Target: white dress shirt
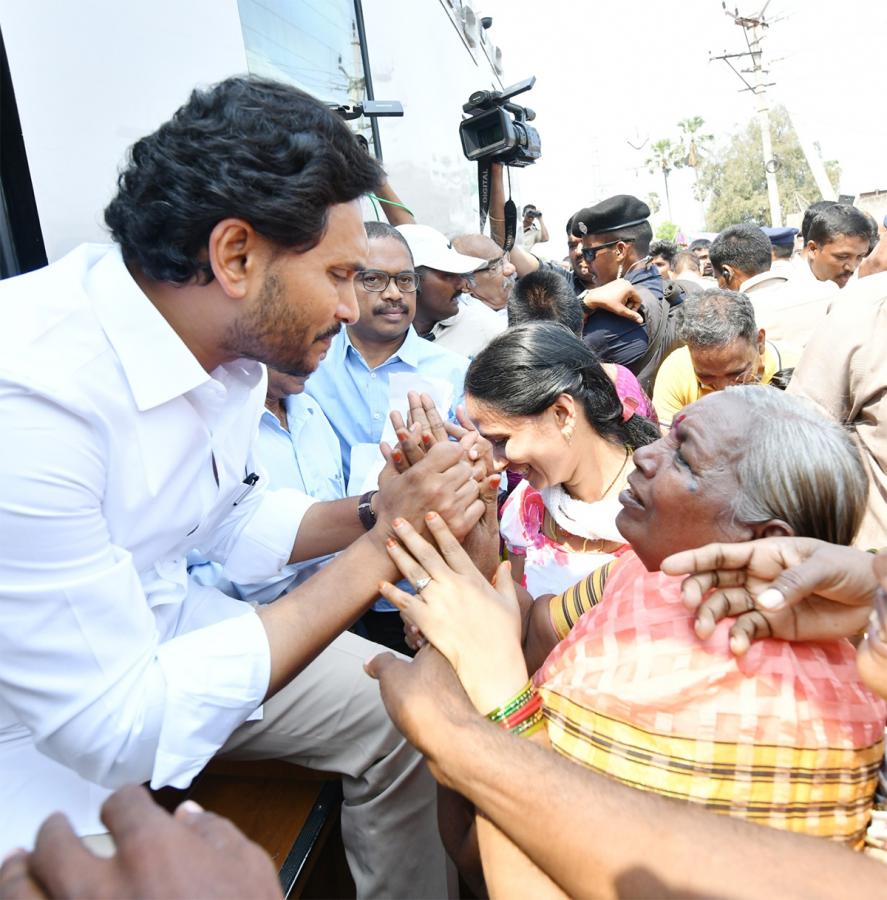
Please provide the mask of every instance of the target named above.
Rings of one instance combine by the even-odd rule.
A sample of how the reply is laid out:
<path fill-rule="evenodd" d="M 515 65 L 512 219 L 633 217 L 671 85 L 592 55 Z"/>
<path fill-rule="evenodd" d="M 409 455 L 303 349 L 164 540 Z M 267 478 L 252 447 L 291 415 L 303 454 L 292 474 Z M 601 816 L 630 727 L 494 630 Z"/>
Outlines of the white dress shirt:
<path fill-rule="evenodd" d="M 429 338 L 438 345 L 472 359 L 486 347 L 494 338 L 507 329 L 507 316 L 501 317 L 480 301 L 468 294 L 462 294 L 459 303 L 459 310 L 454 316 L 436 323 L 432 329 Z"/>
<path fill-rule="evenodd" d="M 132 781 L 185 787 L 229 735 L 260 706 L 268 685 L 271 661 L 265 631 L 252 607 L 188 580 L 184 558 L 193 548 L 224 565 L 233 581 L 256 582 L 282 569 L 288 560 L 301 518 L 312 501 L 295 491 L 267 492 L 252 450 L 265 392 L 264 367 L 245 360 L 222 366 L 209 375 L 131 278 L 117 248 L 86 244 L 47 268 L 0 284 L 0 471 L 0 807 L 0 851 L 32 842 L 37 826 L 53 809 L 65 811 L 81 834 L 101 830 L 97 807 L 107 790 Z M 261 476 L 252 490 L 242 481 L 255 471 Z"/>
<path fill-rule="evenodd" d="M 283 428 L 276 415 L 267 409 L 262 412 L 256 450 L 267 473 L 271 489 L 291 488 L 317 501 L 339 500 L 346 496 L 338 438 L 315 400 L 304 392 L 284 398 L 288 428 Z M 189 573 L 191 578 L 203 584 L 217 587 L 227 594 L 252 603 L 272 602 L 305 581 L 336 556 L 331 554 L 290 564 L 270 578 L 256 584 L 232 584 L 220 563 L 204 562 L 196 555 L 189 556 Z"/>

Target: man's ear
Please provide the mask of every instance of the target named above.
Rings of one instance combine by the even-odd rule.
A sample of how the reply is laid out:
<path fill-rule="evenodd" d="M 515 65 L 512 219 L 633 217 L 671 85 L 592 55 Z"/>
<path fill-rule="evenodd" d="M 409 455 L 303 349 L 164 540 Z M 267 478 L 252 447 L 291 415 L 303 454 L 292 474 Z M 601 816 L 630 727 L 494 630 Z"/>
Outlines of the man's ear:
<path fill-rule="evenodd" d="M 795 537 L 794 529 L 784 521 L 779 519 L 773 519 L 762 523 L 759 523 L 749 526 L 753 533 L 753 539 L 758 539 L 768 537 Z"/>
<path fill-rule="evenodd" d="M 244 299 L 249 292 L 249 286 L 268 251 L 264 243 L 249 223 L 241 219 L 229 218 L 218 222 L 211 232 L 208 243 L 209 262 L 215 279 L 224 293 L 233 299 Z"/>
<path fill-rule="evenodd" d="M 759 328 L 757 336 L 757 345 L 758 353 L 763 356 L 766 351 L 766 333 L 764 328 Z"/>

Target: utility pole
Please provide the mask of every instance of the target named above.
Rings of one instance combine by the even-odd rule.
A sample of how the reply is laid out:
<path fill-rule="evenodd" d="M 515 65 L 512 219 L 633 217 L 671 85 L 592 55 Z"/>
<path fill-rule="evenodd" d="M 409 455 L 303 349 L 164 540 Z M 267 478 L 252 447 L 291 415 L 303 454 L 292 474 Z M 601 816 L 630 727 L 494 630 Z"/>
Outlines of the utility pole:
<path fill-rule="evenodd" d="M 773 156 L 766 88 L 773 86 L 773 82 L 765 82 L 765 76 L 769 73 L 763 68 L 761 43 L 768 24 L 764 16 L 770 0 L 766 2 L 758 14 L 753 16 L 742 16 L 736 8 L 733 13 L 727 10 L 725 0 L 721 3 L 726 14 L 733 19 L 734 23 L 742 27 L 748 48 L 746 52 L 713 56 L 709 59 L 724 60 L 745 85 L 742 91 L 749 90 L 758 100 L 757 110 L 762 142 L 763 161 L 767 185 L 772 227 L 782 226 L 782 214 L 775 174 L 780 164 Z M 751 58 L 751 68 L 738 70 L 730 60 L 745 57 Z M 747 80 L 746 75 L 751 75 L 751 81 Z"/>

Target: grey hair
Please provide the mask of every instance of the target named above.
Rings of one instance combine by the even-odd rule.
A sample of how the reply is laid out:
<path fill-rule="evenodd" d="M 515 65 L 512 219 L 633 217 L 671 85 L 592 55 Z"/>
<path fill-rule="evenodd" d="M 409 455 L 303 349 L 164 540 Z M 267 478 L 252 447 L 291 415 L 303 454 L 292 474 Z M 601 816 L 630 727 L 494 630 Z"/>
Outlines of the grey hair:
<path fill-rule="evenodd" d="M 789 525 L 796 536 L 813 538 L 840 545 L 849 545 L 859 529 L 867 504 L 868 476 L 858 449 L 846 430 L 820 413 L 810 402 L 770 387 L 749 385 L 726 388 L 726 394 L 741 399 L 755 425 L 750 430 L 750 438 L 739 460 L 737 474 L 739 487 L 732 505 L 734 520 L 745 525 L 758 524 L 777 518 Z"/>
<path fill-rule="evenodd" d="M 679 332 L 680 339 L 690 346 L 703 347 L 716 347 L 725 346 L 740 338 L 756 344 L 758 330 L 751 301 L 746 294 L 719 288 L 712 288 L 687 298 L 682 305 L 683 317 Z"/>

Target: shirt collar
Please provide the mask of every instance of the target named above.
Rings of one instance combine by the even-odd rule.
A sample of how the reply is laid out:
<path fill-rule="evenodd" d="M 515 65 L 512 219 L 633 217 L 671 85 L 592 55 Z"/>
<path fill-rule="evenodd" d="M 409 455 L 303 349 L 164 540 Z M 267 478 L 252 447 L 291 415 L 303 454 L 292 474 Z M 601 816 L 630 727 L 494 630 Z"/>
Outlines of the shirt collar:
<path fill-rule="evenodd" d="M 211 378 L 171 326 L 136 284 L 123 262 L 119 247 L 113 245 L 88 271 L 85 285 L 97 317 L 118 358 L 138 409 L 142 411 L 158 406 L 207 382 Z"/>
<path fill-rule="evenodd" d="M 394 361 L 399 360 L 413 368 L 417 367 L 422 348 L 423 339 L 419 337 L 411 324 L 406 333 L 405 339 L 401 345 L 390 357 L 380 364 L 380 367 Z M 354 346 L 346 329 L 343 329 L 344 337 L 342 344 L 342 358 L 350 351 L 364 360 L 358 348 Z"/>
<path fill-rule="evenodd" d="M 789 278 L 777 272 L 770 270 L 766 270 L 753 276 L 742 283 L 739 290 L 743 292 L 749 291 L 761 286 L 767 285 L 768 283 L 777 284 L 785 283 Z"/>

